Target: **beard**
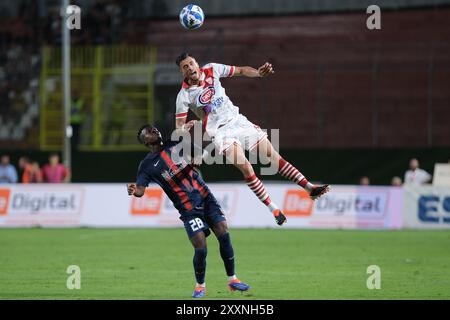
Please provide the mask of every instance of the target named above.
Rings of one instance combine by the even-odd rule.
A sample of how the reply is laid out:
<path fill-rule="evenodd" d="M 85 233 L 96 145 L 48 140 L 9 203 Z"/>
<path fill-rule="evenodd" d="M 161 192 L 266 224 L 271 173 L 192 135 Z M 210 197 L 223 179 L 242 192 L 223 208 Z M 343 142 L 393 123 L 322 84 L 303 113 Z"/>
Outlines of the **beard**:
<path fill-rule="evenodd" d="M 186 76 L 187 81 L 185 82 L 189 83 L 191 82 L 193 83 L 197 83 L 200 79 L 200 70 L 197 70 L 195 74 L 187 75 L 187 78 Z"/>

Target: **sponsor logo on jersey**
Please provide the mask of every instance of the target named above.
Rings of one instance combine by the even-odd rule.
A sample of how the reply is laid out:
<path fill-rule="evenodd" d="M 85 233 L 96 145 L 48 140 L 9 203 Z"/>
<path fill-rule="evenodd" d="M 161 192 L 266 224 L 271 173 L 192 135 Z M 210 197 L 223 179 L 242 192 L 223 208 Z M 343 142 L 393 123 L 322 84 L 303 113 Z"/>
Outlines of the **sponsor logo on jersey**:
<path fill-rule="evenodd" d="M 174 156 L 173 155 L 172 160 L 174 163 L 174 167 L 170 167 L 166 170 L 163 170 L 161 174 L 163 178 L 167 180 L 168 181 L 170 180 L 188 166 L 188 163 L 181 157 Z"/>
<path fill-rule="evenodd" d="M 210 113 L 211 111 L 217 107 L 221 106 L 224 100 L 223 97 L 220 97 L 212 101 L 207 105 L 203 107 L 203 111 L 206 113 Z"/>
<path fill-rule="evenodd" d="M 204 105 L 209 104 L 211 101 L 215 93 L 215 90 L 213 86 L 210 86 L 204 90 L 200 95 L 199 98 L 199 102 Z"/>

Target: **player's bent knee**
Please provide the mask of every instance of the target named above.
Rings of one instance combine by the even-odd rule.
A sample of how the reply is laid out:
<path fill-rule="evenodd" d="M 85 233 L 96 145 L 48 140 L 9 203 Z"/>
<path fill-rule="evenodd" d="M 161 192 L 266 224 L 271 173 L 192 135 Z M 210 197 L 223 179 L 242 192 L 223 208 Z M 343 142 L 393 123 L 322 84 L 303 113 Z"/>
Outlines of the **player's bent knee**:
<path fill-rule="evenodd" d="M 242 172 L 246 178 L 247 177 L 250 176 L 254 174 L 254 172 L 253 168 L 250 163 L 247 163 L 243 168 Z"/>
<path fill-rule="evenodd" d="M 195 248 L 197 249 L 206 248 L 206 238 L 204 233 L 203 232 L 199 232 L 190 238 L 190 240 L 191 242 L 194 247 Z"/>
<path fill-rule="evenodd" d="M 276 150 L 272 149 L 272 152 L 271 150 L 269 154 L 268 152 L 268 157 L 277 163 L 279 162 L 281 157 L 279 153 Z"/>
<path fill-rule="evenodd" d="M 270 141 L 266 138 L 263 145 L 266 156 L 274 160 L 279 160 L 280 155 L 279 154 L 274 148 Z"/>
<path fill-rule="evenodd" d="M 219 222 L 213 226 L 213 230 L 217 238 L 218 238 L 224 234 L 228 233 L 228 227 L 226 221 L 221 221 Z"/>

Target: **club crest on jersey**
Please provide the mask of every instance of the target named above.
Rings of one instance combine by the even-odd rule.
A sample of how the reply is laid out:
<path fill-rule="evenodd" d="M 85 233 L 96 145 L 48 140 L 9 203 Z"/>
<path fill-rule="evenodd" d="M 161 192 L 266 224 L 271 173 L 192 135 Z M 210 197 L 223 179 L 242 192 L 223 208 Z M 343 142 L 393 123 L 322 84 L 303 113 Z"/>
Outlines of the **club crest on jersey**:
<path fill-rule="evenodd" d="M 199 99 L 200 104 L 206 105 L 206 104 L 210 103 L 210 102 L 213 97 L 215 93 L 215 90 L 213 86 L 209 86 L 208 88 L 203 91 L 200 95 L 198 99 Z"/>

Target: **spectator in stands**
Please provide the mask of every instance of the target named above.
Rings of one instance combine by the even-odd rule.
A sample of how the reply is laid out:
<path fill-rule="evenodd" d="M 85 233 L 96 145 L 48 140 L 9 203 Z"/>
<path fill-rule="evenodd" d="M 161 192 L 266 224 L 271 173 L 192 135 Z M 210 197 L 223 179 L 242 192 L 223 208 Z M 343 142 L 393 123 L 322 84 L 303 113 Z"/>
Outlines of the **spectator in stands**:
<path fill-rule="evenodd" d="M 16 183 L 18 179 L 17 171 L 16 170 L 14 166 L 10 164 L 10 159 L 9 155 L 3 155 L 1 156 L 0 165 L 0 183 Z"/>
<path fill-rule="evenodd" d="M 404 178 L 405 185 L 406 184 L 414 184 L 419 185 L 424 184 L 430 182 L 432 177 L 429 173 L 424 170 L 419 168 L 419 162 L 416 158 L 412 158 L 414 159 L 411 159 L 409 165 L 410 169 L 406 171 Z"/>
<path fill-rule="evenodd" d="M 49 157 L 49 163 L 43 166 L 42 171 L 43 178 L 44 182 L 51 183 L 61 183 L 70 181 L 70 171 L 64 165 L 60 163 L 60 159 L 58 153 L 52 153 Z"/>
<path fill-rule="evenodd" d="M 21 171 L 21 182 L 24 183 L 29 183 L 31 179 L 32 166 L 31 162 L 29 158 L 25 156 L 23 156 L 19 158 L 18 166 L 20 171 Z"/>
<path fill-rule="evenodd" d="M 359 184 L 363 186 L 367 186 L 370 185 L 370 181 L 369 177 L 365 176 L 364 176 L 360 178 L 360 182 Z"/>
<path fill-rule="evenodd" d="M 39 163 L 37 161 L 33 161 L 32 164 L 32 178 L 30 182 L 35 183 L 42 183 L 43 181 L 43 172 L 40 167 Z"/>
<path fill-rule="evenodd" d="M 44 36 L 47 43 L 52 44 L 61 44 L 61 24 L 60 9 L 58 5 L 52 5 L 48 10 L 48 15 L 47 20 L 44 27 Z"/>
<path fill-rule="evenodd" d="M 391 186 L 401 186 L 402 184 L 402 179 L 400 177 L 396 176 L 394 176 L 391 181 Z"/>
<path fill-rule="evenodd" d="M 41 183 L 43 182 L 42 173 L 38 162 L 36 161 L 32 162 L 28 157 L 24 156 L 19 159 L 19 167 L 22 171 L 21 180 L 22 183 Z"/>

